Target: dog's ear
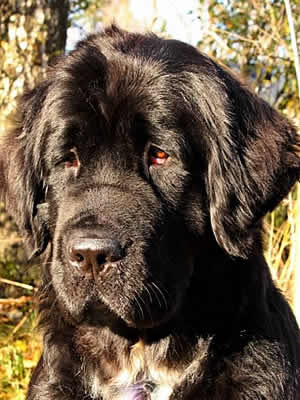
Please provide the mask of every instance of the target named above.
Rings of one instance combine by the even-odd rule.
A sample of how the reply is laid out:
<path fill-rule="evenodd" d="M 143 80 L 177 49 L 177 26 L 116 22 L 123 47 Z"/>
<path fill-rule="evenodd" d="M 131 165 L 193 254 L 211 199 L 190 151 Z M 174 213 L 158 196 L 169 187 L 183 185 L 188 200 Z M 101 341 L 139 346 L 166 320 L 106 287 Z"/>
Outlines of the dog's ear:
<path fill-rule="evenodd" d="M 40 154 L 40 150 L 42 146 L 39 119 L 39 114 L 41 110 L 45 95 L 46 90 L 45 86 L 41 86 L 29 92 L 22 97 L 19 102 L 16 114 L 11 121 L 11 126 L 0 142 L 0 165 L 1 169 L 0 176 L 0 198 L 4 203 L 7 211 L 14 219 L 25 242 L 25 246 L 29 254 L 33 256 L 40 254 L 46 249 L 49 238 L 49 233 L 47 227 L 47 221 L 45 199 L 45 194 L 47 190 L 44 179 L 43 165 Z M 42 207 L 37 205 L 44 203 Z"/>
<path fill-rule="evenodd" d="M 224 118 L 220 128 L 213 132 L 209 139 L 209 145 L 210 151 L 208 163 L 207 183 L 210 206 L 210 215 L 212 228 L 219 245 L 225 249 L 231 255 L 245 258 L 250 256 L 257 244 L 253 242 L 257 235 L 253 235 L 253 231 L 260 227 L 261 219 L 267 212 L 273 210 L 276 206 L 291 189 L 300 176 L 300 160 L 297 154 L 299 139 L 295 128 L 285 117 L 281 115 L 232 76 L 225 71 L 222 77 L 225 93 L 221 96 L 225 112 L 219 111 L 220 117 L 216 113 L 215 118 Z"/>

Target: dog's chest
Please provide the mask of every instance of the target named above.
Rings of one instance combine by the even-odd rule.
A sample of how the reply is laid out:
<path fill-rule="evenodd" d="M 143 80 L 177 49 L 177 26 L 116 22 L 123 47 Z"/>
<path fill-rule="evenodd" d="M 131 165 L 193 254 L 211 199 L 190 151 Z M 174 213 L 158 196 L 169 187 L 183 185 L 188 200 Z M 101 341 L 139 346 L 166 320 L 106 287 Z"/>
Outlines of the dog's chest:
<path fill-rule="evenodd" d="M 180 383 L 183 372 L 173 368 L 169 368 L 161 363 L 155 363 L 151 358 L 147 357 L 142 345 L 137 345 L 132 348 L 128 360 L 118 372 L 118 373 L 104 383 L 99 378 L 96 373 L 89 377 L 89 387 L 92 397 L 96 399 L 101 398 L 105 400 L 168 400 L 175 386 Z"/>

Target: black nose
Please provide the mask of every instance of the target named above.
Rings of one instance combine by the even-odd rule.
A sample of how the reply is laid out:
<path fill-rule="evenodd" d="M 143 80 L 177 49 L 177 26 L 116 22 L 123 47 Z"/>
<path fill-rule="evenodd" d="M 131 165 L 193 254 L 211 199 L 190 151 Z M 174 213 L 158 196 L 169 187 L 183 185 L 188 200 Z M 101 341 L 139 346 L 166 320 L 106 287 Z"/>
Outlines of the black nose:
<path fill-rule="evenodd" d="M 88 238 L 77 238 L 72 240 L 71 240 L 68 246 L 68 254 L 69 262 L 71 265 L 81 269 L 85 273 L 91 273 L 95 274 L 103 271 L 107 266 L 116 261 L 120 260 L 123 256 L 123 251 L 120 244 L 117 240 L 102 238 L 104 239 Z"/>

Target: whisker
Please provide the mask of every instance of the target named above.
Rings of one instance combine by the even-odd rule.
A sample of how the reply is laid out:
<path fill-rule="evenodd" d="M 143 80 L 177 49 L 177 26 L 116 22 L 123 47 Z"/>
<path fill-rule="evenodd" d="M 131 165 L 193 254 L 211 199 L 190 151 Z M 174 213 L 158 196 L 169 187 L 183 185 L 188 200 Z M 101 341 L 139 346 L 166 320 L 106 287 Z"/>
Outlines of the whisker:
<path fill-rule="evenodd" d="M 157 290 L 159 294 L 160 293 L 161 296 L 164 302 L 166 310 L 168 310 L 169 307 L 168 304 L 166 297 L 163 292 L 161 288 L 156 284 L 153 281 L 152 284 Z M 163 288 L 167 295 L 169 293 Z"/>
<path fill-rule="evenodd" d="M 139 299 L 142 301 L 145 308 L 148 314 L 151 321 L 153 321 L 151 309 L 151 305 L 150 307 L 147 301 L 146 303 L 143 298 L 140 296 L 139 295 Z M 151 293 L 149 291 L 147 287 L 147 285 L 145 285 L 145 288 L 150 299 L 151 299 L 151 303 L 153 302 L 152 299 Z"/>
<path fill-rule="evenodd" d="M 145 290 L 146 290 L 150 300 L 150 303 L 153 303 L 153 301 L 150 291 L 147 286 L 147 283 L 145 286 Z"/>
<path fill-rule="evenodd" d="M 159 294 L 158 292 L 157 294 L 155 287 L 152 287 L 153 282 L 150 282 L 150 288 L 152 291 L 160 307 L 161 308 L 162 308 L 162 304 L 159 297 L 160 297 Z"/>
<path fill-rule="evenodd" d="M 135 297 L 134 298 L 134 299 L 138 307 L 139 312 L 140 310 L 140 315 L 143 320 L 144 318 L 144 312 L 142 307 L 139 301 L 139 299 L 141 300 L 140 296 L 137 293 Z"/>

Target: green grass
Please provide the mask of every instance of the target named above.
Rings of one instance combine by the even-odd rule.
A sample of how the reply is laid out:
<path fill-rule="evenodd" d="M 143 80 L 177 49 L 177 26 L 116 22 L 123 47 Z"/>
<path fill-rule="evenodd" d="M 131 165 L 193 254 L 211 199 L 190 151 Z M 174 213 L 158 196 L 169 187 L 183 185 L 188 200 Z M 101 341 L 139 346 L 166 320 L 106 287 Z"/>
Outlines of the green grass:
<path fill-rule="evenodd" d="M 32 370 L 36 364 L 39 358 L 41 350 L 41 341 L 39 336 L 34 330 L 34 326 L 36 318 L 35 313 L 31 312 L 28 315 L 26 322 L 17 332 L 14 332 L 16 327 L 7 323 L 1 324 L 0 329 L 0 400 L 24 400 L 26 391 L 28 386 Z"/>

